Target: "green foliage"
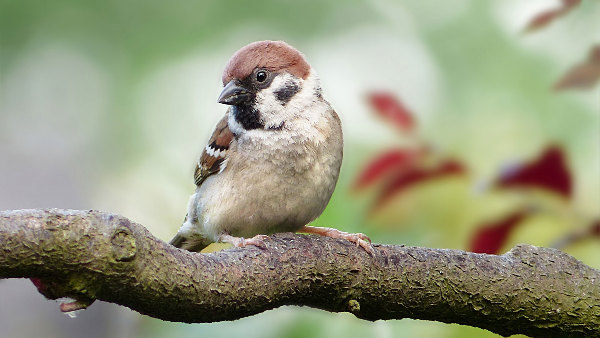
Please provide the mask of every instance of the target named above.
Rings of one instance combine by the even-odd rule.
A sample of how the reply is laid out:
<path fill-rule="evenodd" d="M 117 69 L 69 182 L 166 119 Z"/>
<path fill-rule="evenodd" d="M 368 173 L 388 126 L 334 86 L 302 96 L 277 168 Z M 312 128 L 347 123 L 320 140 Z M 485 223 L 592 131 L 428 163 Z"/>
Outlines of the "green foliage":
<path fill-rule="evenodd" d="M 588 1 L 535 36 L 521 36 L 512 14 L 527 12 L 517 5 L 463 0 L 450 2 L 331 1 L 144 1 L 0 0 L 0 139 L 14 166 L 43 166 L 49 177 L 35 185 L 56 195 L 58 188 L 42 185 L 67 175 L 72 181 L 63 205 L 50 197 L 40 200 L 43 206 L 105 208 L 151 226 L 151 231 L 167 240 L 175 231 L 184 215 L 187 197 L 193 190 L 191 172 L 194 161 L 223 108 L 194 102 L 214 102 L 220 86 L 218 75 L 229 54 L 247 42 L 260 39 L 286 39 L 318 63 L 326 95 L 335 107 L 343 107 L 353 89 L 366 83 L 387 86 L 389 82 L 364 77 L 349 84 L 350 74 L 388 74 L 398 81 L 396 87 L 384 87 L 426 111 L 416 110 L 423 136 L 445 152 L 463 158 L 478 179 L 490 180 L 505 161 L 534 156 L 550 140 L 564 145 L 575 175 L 576 199 L 570 213 L 598 217 L 600 203 L 598 90 L 589 93 L 555 94 L 549 89 L 566 67 L 580 60 L 599 33 L 600 4 Z M 375 153 L 399 142 L 397 135 L 386 135 L 386 123 L 371 121 L 367 134 L 377 141 L 366 141 L 346 129 L 345 160 L 337 190 L 324 214 L 314 224 L 367 233 L 375 242 L 443 247 L 464 248 L 478 218 L 498 216 L 511 207 L 519 197 L 498 193 L 481 197 L 472 192 L 475 182 L 455 179 L 411 191 L 394 202 L 381 215 L 367 216 L 372 196 L 349 193 L 358 171 Z M 258 336 L 262 337 L 397 336 L 479 337 L 488 332 L 452 325 L 407 320 L 372 324 L 341 315 L 306 309 L 284 308 L 232 323 L 189 325 L 166 323 L 138 316 L 140 337 L 179 336 Z M 525 241 L 547 246 L 559 236 L 584 225 L 578 221 L 541 218 L 532 219 L 506 246 Z M 415 55 L 430 67 L 414 74 L 403 58 L 396 61 L 397 68 L 382 70 L 364 47 L 378 44 L 402 48 L 402 55 Z M 594 267 L 600 266 L 597 241 L 570 248 L 572 254 Z M 346 127 L 360 124 L 372 115 L 366 103 L 341 112 Z M 36 139 L 33 120 L 61 137 L 55 144 L 43 135 Z M 347 57 L 334 59 L 321 50 L 343 46 Z M 430 88 L 432 96 L 405 97 L 414 88 Z M 35 175 L 31 174 L 6 194 L 16 196 Z M 58 58 L 67 55 L 67 65 L 53 62 L 47 51 L 59 49 Z M 332 69 L 353 62 L 340 79 Z M 419 74 L 426 69 L 435 75 L 428 78 Z M 76 115 L 62 114 L 73 105 Z M 38 68 L 52 71 L 36 76 Z"/>

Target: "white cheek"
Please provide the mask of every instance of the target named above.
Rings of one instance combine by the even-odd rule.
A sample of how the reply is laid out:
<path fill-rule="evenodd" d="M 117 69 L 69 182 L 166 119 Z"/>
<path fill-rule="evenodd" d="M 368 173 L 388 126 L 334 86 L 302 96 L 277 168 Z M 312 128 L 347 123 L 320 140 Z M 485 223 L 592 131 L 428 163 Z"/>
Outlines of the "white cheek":
<path fill-rule="evenodd" d="M 228 126 L 231 131 L 234 135 L 239 135 L 244 134 L 245 130 L 241 124 L 235 119 L 234 115 L 231 111 L 231 108 L 228 115 Z"/>
<path fill-rule="evenodd" d="M 269 87 L 257 93 L 256 99 L 257 107 L 260 112 L 262 122 L 267 128 L 280 126 L 282 122 L 290 119 L 296 112 L 294 109 L 288 109 L 287 105 L 283 105 L 282 102 L 277 99 L 275 92 L 283 87 L 286 83 L 291 81 L 300 86 L 296 79 L 291 75 L 286 72 L 275 77 Z"/>
<path fill-rule="evenodd" d="M 317 123 L 322 117 L 324 112 L 330 108 L 328 104 L 322 99 L 317 99 L 314 94 L 321 90 L 320 89 L 319 78 L 315 71 L 311 69 L 311 72 L 307 78 L 303 81 L 301 90 L 297 93 L 292 98 L 288 103 L 289 109 L 293 111 L 297 114 L 301 114 L 301 116 L 312 124 Z"/>

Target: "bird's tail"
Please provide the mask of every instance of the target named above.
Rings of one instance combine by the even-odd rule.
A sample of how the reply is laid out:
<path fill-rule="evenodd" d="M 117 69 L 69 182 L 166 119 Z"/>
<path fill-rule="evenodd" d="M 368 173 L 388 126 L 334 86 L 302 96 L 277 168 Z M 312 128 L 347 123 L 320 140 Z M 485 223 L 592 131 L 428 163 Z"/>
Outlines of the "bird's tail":
<path fill-rule="evenodd" d="M 169 244 L 174 246 L 178 248 L 182 248 L 182 245 L 183 247 L 185 241 L 185 237 L 184 237 L 178 233 L 173 237 L 169 243 Z"/>
<path fill-rule="evenodd" d="M 178 233 L 173 238 L 169 243 L 170 244 L 178 248 L 194 252 L 199 252 L 213 242 L 206 238 L 199 235 L 195 235 L 190 237 L 186 237 Z"/>
<path fill-rule="evenodd" d="M 181 228 L 178 232 L 171 240 L 169 244 L 179 248 L 194 252 L 199 252 L 210 244 L 213 242 L 209 239 L 196 232 L 191 233 L 183 229 L 190 229 L 190 224 L 187 223 L 187 214 L 185 220 Z"/>

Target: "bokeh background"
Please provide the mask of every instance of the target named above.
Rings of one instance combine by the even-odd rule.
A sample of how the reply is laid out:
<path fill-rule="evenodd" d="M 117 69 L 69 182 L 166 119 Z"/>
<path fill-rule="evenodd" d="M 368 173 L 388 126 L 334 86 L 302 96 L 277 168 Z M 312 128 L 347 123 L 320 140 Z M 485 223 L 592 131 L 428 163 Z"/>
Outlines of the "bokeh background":
<path fill-rule="evenodd" d="M 600 269 L 600 240 L 586 229 L 600 217 L 600 92 L 597 86 L 586 90 L 554 91 L 551 86 L 574 65 L 585 60 L 591 46 L 600 42 L 600 2 L 586 0 L 547 26 L 526 34 L 522 30 L 533 17 L 560 4 L 552 0 L 352 1 L 142 1 L 0 0 L 0 209 L 45 208 L 99 209 L 121 214 L 148 227 L 158 237 L 169 241 L 184 217 L 188 197 L 193 191 L 192 170 L 196 159 L 225 108 L 215 101 L 221 89 L 220 74 L 231 53 L 253 40 L 283 39 L 301 50 L 320 75 L 325 95 L 340 114 L 345 132 L 345 158 L 338 187 L 327 210 L 314 224 L 367 233 L 375 242 L 468 249 L 479 228 L 523 208 L 536 209 L 534 214 L 506 233 L 498 251 L 503 253 L 519 241 L 546 246 L 575 237 L 562 249 L 588 264 Z M 113 304 L 98 302 L 72 319 L 59 312 L 57 303 L 43 299 L 28 280 L 0 280 L 0 336 L 5 337 L 221 337 L 242 336 L 249 337 L 415 337 L 482 337 L 495 335 L 476 328 L 413 320 L 366 322 L 347 314 L 334 314 L 309 308 L 285 307 L 233 322 L 206 324 L 183 324 L 158 321 Z M 357 179 L 377 156 L 390 149 L 402 149 L 424 143 L 439 158 L 457 159 L 467 173 L 428 180 L 393 194 L 382 203 L 378 198 L 387 181 L 356 190 Z M 499 176 L 517 164 L 535 160 L 552 143 L 563 151 L 574 191 L 570 198 L 547 192 L 516 191 L 493 187 Z M 410 134 L 379 115 L 368 99 L 373 91 L 386 92 L 408 109 L 416 125 Z"/>

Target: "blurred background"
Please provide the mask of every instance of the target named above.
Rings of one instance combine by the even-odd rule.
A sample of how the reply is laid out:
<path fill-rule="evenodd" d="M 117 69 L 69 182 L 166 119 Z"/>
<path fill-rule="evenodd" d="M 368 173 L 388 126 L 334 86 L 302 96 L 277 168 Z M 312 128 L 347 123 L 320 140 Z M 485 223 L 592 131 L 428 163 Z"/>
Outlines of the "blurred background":
<path fill-rule="evenodd" d="M 194 190 L 192 175 L 195 160 L 226 108 L 215 101 L 221 89 L 220 74 L 231 54 L 250 41 L 281 38 L 301 50 L 321 77 L 324 94 L 341 116 L 345 134 L 345 158 L 338 186 L 326 211 L 314 224 L 367 234 L 376 242 L 502 253 L 521 242 L 558 247 L 593 267 L 600 268 L 600 114 L 599 57 L 593 50 L 600 42 L 600 1 L 390 1 L 217 1 L 23 1 L 0 0 L 0 209 L 45 208 L 98 209 L 120 214 L 144 225 L 157 237 L 169 241 L 185 215 L 188 197 Z M 463 326 L 412 320 L 365 322 L 345 313 L 335 314 L 309 308 L 285 307 L 233 322 L 206 324 L 179 324 L 152 319 L 116 305 L 98 302 L 72 319 L 61 313 L 56 302 L 45 300 L 28 280 L 0 280 L 0 337 L 196 337 L 200 336 L 293 337 L 405 337 L 493 337 L 488 331 Z"/>

